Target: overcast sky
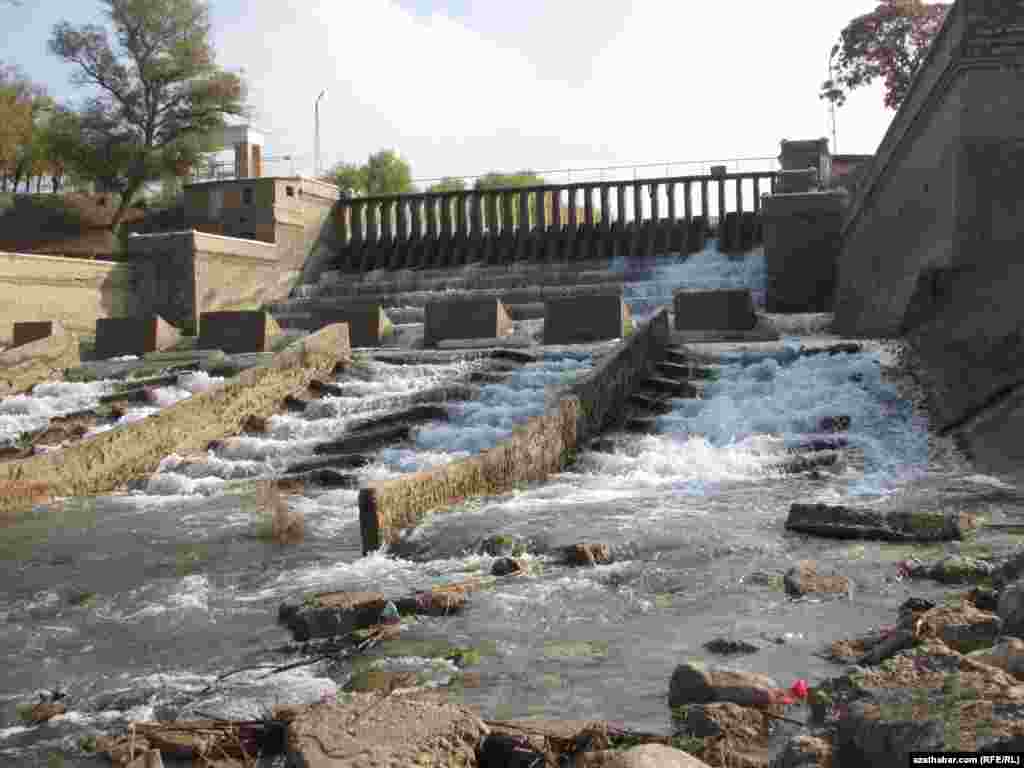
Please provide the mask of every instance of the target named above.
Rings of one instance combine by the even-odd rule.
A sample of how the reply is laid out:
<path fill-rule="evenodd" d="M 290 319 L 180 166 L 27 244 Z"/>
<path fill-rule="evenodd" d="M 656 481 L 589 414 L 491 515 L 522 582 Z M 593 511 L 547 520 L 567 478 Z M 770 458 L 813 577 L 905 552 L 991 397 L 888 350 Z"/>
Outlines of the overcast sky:
<path fill-rule="evenodd" d="M 218 63 L 246 74 L 258 125 L 268 131 L 265 155 L 295 154 L 295 171 L 310 174 L 313 166 L 313 103 L 322 88 L 329 90 L 321 104 L 322 166 L 341 160 L 361 161 L 380 148 L 394 148 L 411 163 L 414 178 L 476 174 L 491 170 L 550 169 L 778 155 L 780 140 L 832 136 L 827 106 L 817 95 L 827 72 L 828 53 L 842 27 L 853 17 L 873 9 L 874 0 L 792 0 L 725 2 L 676 0 L 213 0 L 211 6 Z M 17 65 L 61 100 L 81 97 L 68 81 L 72 70 L 46 51 L 52 25 L 63 18 L 75 23 L 100 21 L 100 4 L 91 0 L 23 0 L 21 8 L 0 7 L 0 58 Z M 873 153 L 894 114 L 883 107 L 880 85 L 855 93 L 837 115 L 839 152 Z M 267 168 L 274 173 L 291 172 L 287 164 Z"/>

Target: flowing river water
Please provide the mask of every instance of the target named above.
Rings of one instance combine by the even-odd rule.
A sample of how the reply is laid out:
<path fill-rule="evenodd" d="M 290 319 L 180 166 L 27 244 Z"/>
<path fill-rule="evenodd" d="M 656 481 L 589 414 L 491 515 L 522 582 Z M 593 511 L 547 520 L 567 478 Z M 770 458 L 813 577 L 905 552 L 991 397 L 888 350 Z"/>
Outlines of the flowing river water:
<path fill-rule="evenodd" d="M 356 419 L 384 412 L 395 399 L 469 373 L 475 364 L 392 365 L 377 361 L 338 376 L 343 395 L 314 402 L 304 413 L 273 416 L 267 435 L 234 437 L 204 457 L 166 457 L 159 471 L 129 494 L 64 500 L 0 530 L 4 575 L 0 590 L 0 763 L 14 765 L 105 765 L 79 747 L 84 737 L 122 728 L 132 720 L 210 716 L 250 719 L 268 716 L 274 704 L 310 702 L 339 690 L 352 672 L 348 665 L 315 665 L 268 677 L 246 672 L 202 694 L 216 675 L 242 666 L 283 663 L 272 651 L 291 639 L 275 618 L 283 600 L 330 589 L 372 589 L 395 595 L 489 571 L 493 559 L 477 550 L 482 538 L 501 533 L 528 541 L 533 572 L 474 594 L 458 616 L 421 620 L 403 629 L 404 653 L 377 660 L 382 668 L 418 670 L 441 684 L 457 672 L 452 663 L 426 658 L 431 644 L 477 648 L 480 685 L 460 694 L 487 717 L 550 716 L 617 720 L 634 729 L 665 732 L 671 727 L 666 695 L 673 667 L 689 657 L 712 658 L 701 646 L 716 637 L 752 640 L 763 650 L 727 663 L 773 675 L 784 686 L 799 676 L 814 682 L 837 671 L 817 654 L 832 641 L 893 620 L 896 607 L 911 594 L 934 598 L 943 592 L 937 585 L 900 581 L 895 563 L 911 553 L 899 545 L 831 541 L 787 534 L 782 527 L 790 504 L 797 501 L 967 509 L 999 518 L 1021 509 L 1012 485 L 973 472 L 952 449 L 931 436 L 905 385 L 882 373 L 893 361 L 892 347 L 875 343 L 856 354 L 798 356 L 795 338 L 784 343 L 727 352 L 704 400 L 675 400 L 653 435 L 613 434 L 615 453 L 582 452 L 569 472 L 498 497 L 474 500 L 431 518 L 404 538 L 398 552 L 361 557 L 356 490 L 321 490 L 288 500 L 306 515 L 306 540 L 286 548 L 257 537 L 253 498 L 241 480 L 278 473 Z M 403 447 L 385 449 L 360 473 L 368 479 L 388 477 L 456 459 L 487 447 L 542 407 L 545 391 L 589 370 L 591 351 L 549 353 L 502 383 L 485 386 L 480 400 L 454 406 L 451 422 L 426 425 Z M 718 254 L 713 245 L 686 260 L 667 258 L 625 271 L 627 299 L 641 318 L 670 299 L 677 287 L 751 287 L 763 301 L 764 257 L 757 251 L 738 261 Z M 841 414 L 851 416 L 846 465 L 816 478 L 777 471 L 791 447 L 814 433 L 821 417 Z M 780 572 L 808 556 L 852 578 L 856 588 L 848 599 L 790 601 L 781 588 Z M 559 566 L 549 552 L 581 540 L 606 542 L 615 556 L 614 564 L 579 570 Z M 16 707 L 55 687 L 68 692 L 68 713 L 36 727 L 22 724 Z M 50 413 L 86 407 L 106 390 L 101 384 L 51 390 Z M 45 407 L 0 401 L 0 420 L 39 418 Z M 982 533 L 971 547 L 1008 547 Z M 929 548 L 931 554 L 958 549 L 956 543 Z M 167 396 L 167 404 L 189 394 L 179 390 Z"/>

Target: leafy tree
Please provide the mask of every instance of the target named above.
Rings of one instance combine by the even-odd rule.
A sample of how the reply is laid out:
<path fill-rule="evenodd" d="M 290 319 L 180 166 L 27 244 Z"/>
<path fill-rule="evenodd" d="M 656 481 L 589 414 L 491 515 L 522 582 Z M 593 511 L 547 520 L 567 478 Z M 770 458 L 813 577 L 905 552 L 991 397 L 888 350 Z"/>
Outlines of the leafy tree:
<path fill-rule="evenodd" d="M 45 90 L 29 81 L 17 67 L 9 65 L 0 65 L 0 173 L 3 177 L 3 190 L 6 191 L 8 179 L 14 180 L 14 191 L 33 161 L 31 146 L 35 124 L 48 102 Z"/>
<path fill-rule="evenodd" d="M 831 49 L 834 62 L 833 77 L 823 83 L 820 97 L 842 107 L 848 93 L 881 77 L 886 89 L 885 106 L 896 110 L 905 98 L 915 73 L 923 61 L 929 47 L 942 25 L 950 7 L 949 3 L 926 3 L 921 0 L 882 0 L 874 11 L 854 18 L 840 33 L 840 41 Z"/>
<path fill-rule="evenodd" d="M 246 115 L 242 78 L 217 66 L 210 38 L 209 8 L 205 0 L 101 0 L 114 27 L 117 46 L 113 47 L 104 28 L 96 25 L 74 26 L 65 21 L 55 25 L 49 43 L 52 53 L 78 68 L 72 82 L 97 87 L 101 95 L 89 100 L 82 112 L 80 161 L 104 187 L 120 192 L 120 205 L 112 219 L 111 230 L 117 231 L 127 207 L 146 181 L 157 179 L 169 170 L 182 171 L 196 161 L 207 137 L 225 125 L 225 117 Z"/>
<path fill-rule="evenodd" d="M 337 164 L 323 178 L 343 189 L 349 189 L 355 196 L 379 196 L 394 195 L 414 192 L 410 165 L 393 150 L 382 150 L 369 156 L 367 162 L 361 165 L 342 162 Z"/>
<path fill-rule="evenodd" d="M 464 179 L 457 177 L 443 177 L 440 181 L 427 187 L 427 192 L 441 193 L 444 192 L 456 192 L 466 190 L 466 185 Z"/>

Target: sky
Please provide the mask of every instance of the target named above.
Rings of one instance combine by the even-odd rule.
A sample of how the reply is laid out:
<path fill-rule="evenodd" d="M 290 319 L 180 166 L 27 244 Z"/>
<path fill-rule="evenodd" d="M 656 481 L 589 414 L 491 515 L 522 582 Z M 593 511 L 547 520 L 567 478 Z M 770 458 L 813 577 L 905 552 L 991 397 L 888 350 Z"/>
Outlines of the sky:
<path fill-rule="evenodd" d="M 361 162 L 378 149 L 393 148 L 411 164 L 414 179 L 473 175 L 494 171 L 574 169 L 651 163 L 659 166 L 651 174 L 695 172 L 677 162 L 778 156 L 780 139 L 832 138 L 829 109 L 817 96 L 827 72 L 829 52 L 846 22 L 876 7 L 874 0 L 776 0 L 772 2 L 695 2 L 688 0 L 387 0 L 211 0 L 211 17 L 218 64 L 246 76 L 255 125 L 266 131 L 265 156 L 294 158 L 266 168 L 271 174 L 313 173 L 314 105 L 320 90 L 321 168 L 339 161 Z M 21 0 L 21 7 L 0 6 L 0 59 L 16 65 L 60 100 L 75 101 L 86 94 L 69 82 L 73 69 L 48 52 L 47 42 L 55 22 L 90 23 L 104 20 L 98 0 Z M 854 92 L 837 114 L 837 149 L 843 153 L 874 153 L 895 113 L 884 108 L 880 84 Z M 549 181 L 561 181 L 566 175 L 548 174 Z"/>

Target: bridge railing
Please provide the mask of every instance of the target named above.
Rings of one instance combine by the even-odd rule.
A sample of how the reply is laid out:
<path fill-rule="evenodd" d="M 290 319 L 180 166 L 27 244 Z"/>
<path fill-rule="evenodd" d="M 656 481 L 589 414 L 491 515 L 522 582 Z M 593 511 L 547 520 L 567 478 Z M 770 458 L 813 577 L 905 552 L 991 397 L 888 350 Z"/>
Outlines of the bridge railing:
<path fill-rule="evenodd" d="M 757 223 L 762 194 L 774 192 L 777 171 L 578 183 L 342 199 L 334 209 L 340 252 L 337 267 L 345 271 L 457 266 L 480 261 L 491 265 L 518 261 L 554 262 L 694 250 L 693 244 L 717 227 L 726 250 L 740 250 L 759 240 Z"/>

